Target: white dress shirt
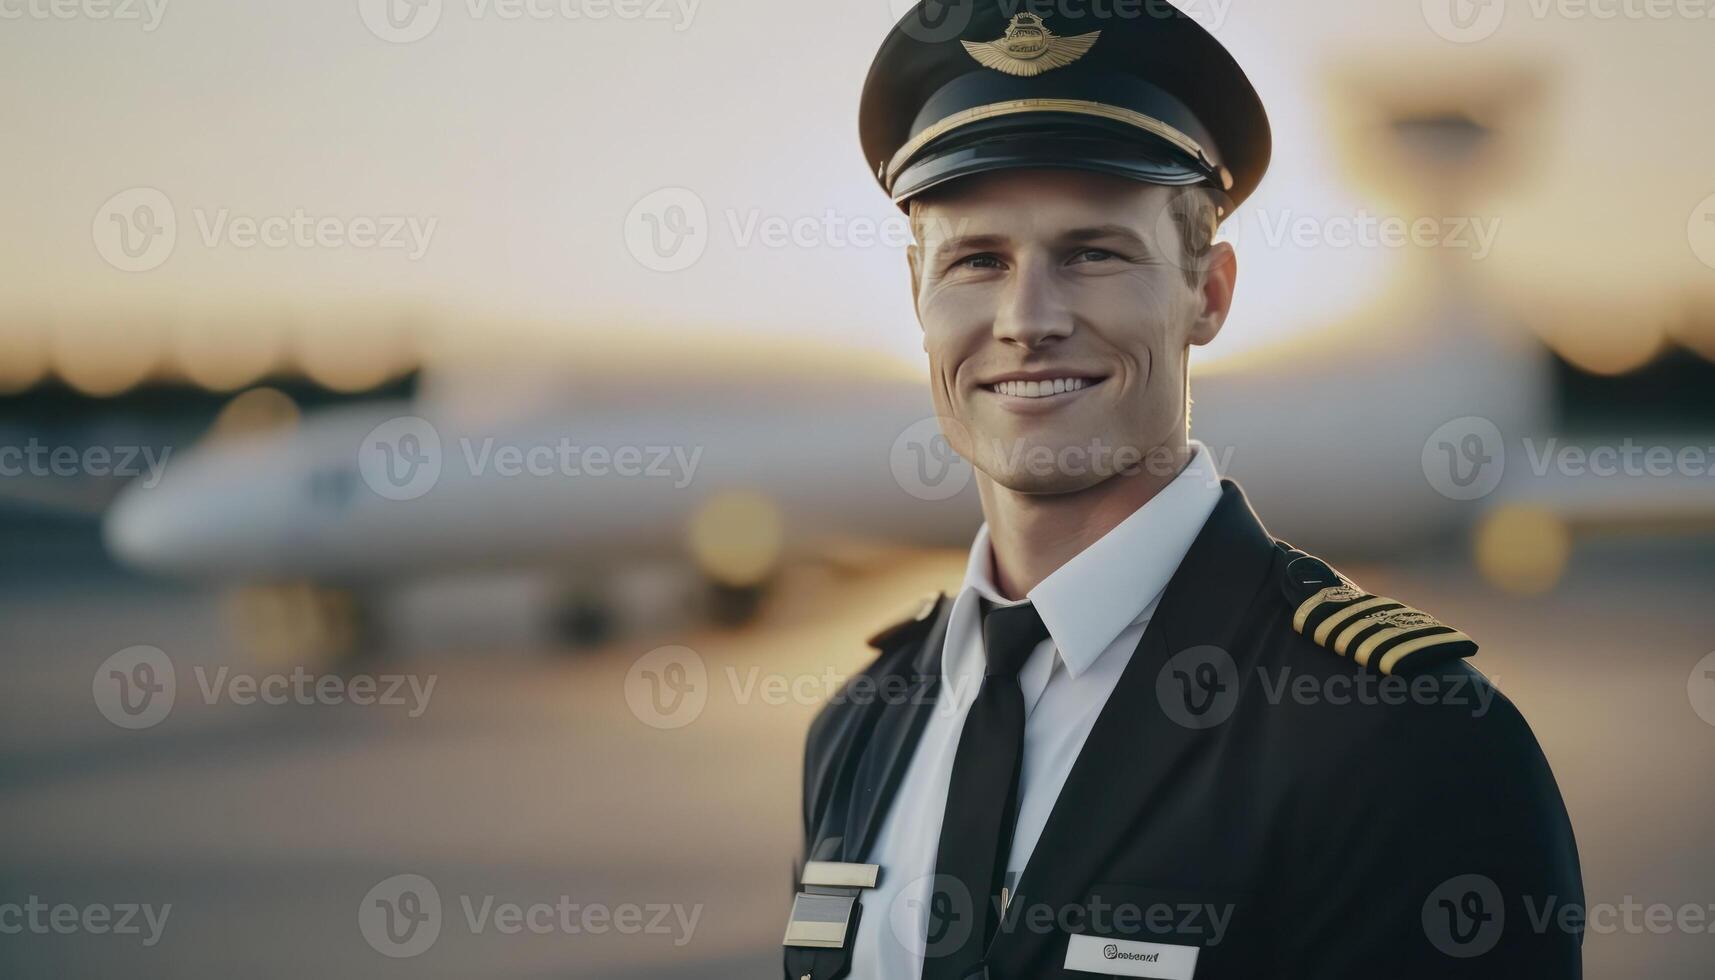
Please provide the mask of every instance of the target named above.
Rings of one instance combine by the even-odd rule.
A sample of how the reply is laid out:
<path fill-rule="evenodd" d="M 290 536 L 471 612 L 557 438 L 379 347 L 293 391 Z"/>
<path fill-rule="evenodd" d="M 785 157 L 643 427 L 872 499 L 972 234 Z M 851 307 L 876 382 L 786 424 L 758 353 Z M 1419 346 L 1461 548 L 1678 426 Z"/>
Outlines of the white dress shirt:
<path fill-rule="evenodd" d="M 1167 584 L 1220 498 L 1219 477 L 1207 448 L 1193 440 L 1194 456 L 1180 474 L 1142 507 L 1038 584 L 1028 594 L 1051 634 L 1028 658 L 1019 675 L 1026 713 L 1018 815 L 1007 868 L 1012 884 L 1024 869 L 1085 740 L 1133 654 Z M 986 523 L 975 537 L 962 587 L 954 601 L 943 647 L 941 693 L 869 855 L 863 860 L 882 866 L 880 886 L 865 893 L 850 975 L 855 980 L 914 980 L 921 975 L 930 889 L 955 753 L 966 715 L 983 680 L 985 656 L 980 627 L 979 599 L 1010 606 L 994 586 L 992 553 Z"/>

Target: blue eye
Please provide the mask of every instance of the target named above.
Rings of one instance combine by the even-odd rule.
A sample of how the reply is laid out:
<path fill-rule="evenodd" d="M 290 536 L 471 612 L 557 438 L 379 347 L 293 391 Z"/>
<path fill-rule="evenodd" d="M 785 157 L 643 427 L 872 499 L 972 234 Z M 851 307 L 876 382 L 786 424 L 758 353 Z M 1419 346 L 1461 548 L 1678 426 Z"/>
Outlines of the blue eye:
<path fill-rule="evenodd" d="M 1100 261 L 1119 257 L 1114 253 L 1100 248 L 1088 248 L 1080 251 L 1074 256 L 1075 261 Z"/>

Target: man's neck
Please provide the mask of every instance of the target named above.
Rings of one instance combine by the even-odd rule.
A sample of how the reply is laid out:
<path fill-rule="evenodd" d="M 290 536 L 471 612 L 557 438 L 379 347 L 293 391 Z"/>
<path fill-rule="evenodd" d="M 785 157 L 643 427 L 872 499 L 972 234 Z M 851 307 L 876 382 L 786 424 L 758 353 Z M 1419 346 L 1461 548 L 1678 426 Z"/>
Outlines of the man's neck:
<path fill-rule="evenodd" d="M 979 489 L 994 562 L 994 583 L 1004 597 L 1012 600 L 1023 599 L 1039 582 L 1123 522 L 1174 480 L 1191 458 L 1192 451 L 1184 441 L 1176 447 L 1161 447 L 1137 473 L 1115 476 L 1085 490 L 1061 494 L 1026 494 L 1009 490 L 979 474 Z M 1172 466 L 1160 466 L 1164 450 L 1171 452 Z"/>

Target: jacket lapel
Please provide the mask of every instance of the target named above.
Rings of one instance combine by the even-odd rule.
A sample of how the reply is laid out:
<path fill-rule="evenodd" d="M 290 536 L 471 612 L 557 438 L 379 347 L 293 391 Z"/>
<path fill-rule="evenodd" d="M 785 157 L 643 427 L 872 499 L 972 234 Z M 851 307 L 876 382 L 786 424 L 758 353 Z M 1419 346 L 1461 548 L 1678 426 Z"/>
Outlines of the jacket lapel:
<path fill-rule="evenodd" d="M 866 856 L 911 761 L 926 724 L 936 706 L 940 685 L 940 670 L 944 640 L 953 605 L 951 599 L 943 598 L 930 627 L 903 677 L 903 683 L 891 690 L 884 689 L 878 701 L 892 700 L 903 690 L 904 704 L 889 704 L 883 709 L 865 745 L 854 746 L 856 767 L 850 798 L 847 806 L 842 861 L 860 861 Z"/>
<path fill-rule="evenodd" d="M 1274 545 L 1235 483 L 1223 480 L 1222 497 L 1170 581 L 1136 651 L 1092 729 L 1064 785 L 1021 878 L 1007 918 L 1044 906 L 1056 910 L 1081 901 L 1112 859 L 1112 854 L 1156 795 L 1171 791 L 1175 775 L 1209 740 L 1166 716 L 1156 694 L 1157 677 L 1165 660 L 1176 652 L 1207 643 L 1229 649 L 1236 629 L 1272 566 Z M 988 960 L 1017 969 L 1059 966 L 1041 961 L 1064 938 L 1051 931 L 1031 930 L 1022 921 L 996 935 Z"/>
<path fill-rule="evenodd" d="M 833 705 L 825 752 L 812 752 L 813 766 L 806 783 L 814 788 L 806 816 L 810 833 L 806 855 L 810 860 L 859 861 L 865 855 L 906 768 L 938 694 L 942 648 L 952 602 L 942 595 L 929 619 L 927 629 L 908 641 L 911 649 L 883 655 L 883 664 L 865 675 L 866 691 L 853 683 L 840 693 L 851 703 Z"/>

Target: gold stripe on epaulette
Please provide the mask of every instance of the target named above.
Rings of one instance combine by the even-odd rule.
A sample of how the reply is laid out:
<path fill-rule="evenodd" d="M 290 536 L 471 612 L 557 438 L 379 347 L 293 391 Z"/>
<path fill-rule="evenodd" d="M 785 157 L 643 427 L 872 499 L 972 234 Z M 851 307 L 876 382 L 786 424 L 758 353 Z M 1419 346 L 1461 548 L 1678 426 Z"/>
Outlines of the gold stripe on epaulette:
<path fill-rule="evenodd" d="M 1450 629 L 1427 613 L 1402 604 L 1397 608 L 1370 614 L 1357 622 L 1383 625 L 1387 627 L 1365 637 L 1351 655 L 1359 664 L 1367 666 L 1370 658 L 1379 646 L 1391 640 L 1427 629 Z"/>
<path fill-rule="evenodd" d="M 1293 627 L 1296 632 L 1303 633 L 1308 617 L 1321 605 L 1328 602 L 1345 602 L 1368 595 L 1347 584 L 1341 584 L 1323 588 L 1299 605 L 1294 614 Z"/>
<path fill-rule="evenodd" d="M 1392 613 L 1410 609 L 1402 604 L 1390 599 L 1383 601 L 1387 608 L 1379 609 L 1351 621 L 1334 635 L 1333 642 L 1327 645 L 1341 656 L 1347 655 L 1351 643 L 1373 626 L 1380 625 L 1381 613 Z"/>
<path fill-rule="evenodd" d="M 1330 615 L 1317 626 L 1313 638 L 1317 643 L 1326 645 L 1329 638 L 1340 624 L 1346 622 L 1363 611 L 1394 601 L 1383 597 L 1371 597 L 1340 609 Z"/>
<path fill-rule="evenodd" d="M 1347 656 L 1365 668 L 1380 654 L 1374 669 L 1388 675 L 1421 652 L 1449 644 L 1474 642 L 1470 638 L 1426 613 L 1393 599 L 1364 592 L 1346 582 L 1321 589 L 1294 608 L 1292 629 L 1337 654 Z M 1324 618 L 1310 625 L 1316 615 L 1325 612 Z"/>
<path fill-rule="evenodd" d="M 1470 637 L 1457 629 L 1452 632 L 1422 637 L 1402 643 L 1387 652 L 1379 662 L 1378 669 L 1385 674 L 1389 674 L 1408 656 L 1423 649 L 1453 642 L 1471 642 Z"/>

